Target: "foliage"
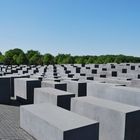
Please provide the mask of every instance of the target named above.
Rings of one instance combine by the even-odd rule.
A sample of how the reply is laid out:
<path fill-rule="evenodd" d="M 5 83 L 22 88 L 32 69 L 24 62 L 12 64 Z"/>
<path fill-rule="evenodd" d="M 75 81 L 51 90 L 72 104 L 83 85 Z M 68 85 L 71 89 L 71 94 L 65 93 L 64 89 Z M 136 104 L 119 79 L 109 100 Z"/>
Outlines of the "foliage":
<path fill-rule="evenodd" d="M 36 54 L 36 55 L 40 55 L 40 52 L 38 51 L 32 50 L 28 50 L 26 54 L 27 58 L 30 59 Z"/>
<path fill-rule="evenodd" d="M 29 60 L 29 64 L 32 65 L 42 65 L 43 64 L 42 57 L 40 54 L 34 54 Z"/>
<path fill-rule="evenodd" d="M 20 54 L 24 54 L 24 52 L 20 49 L 16 48 L 14 49 L 12 51 L 12 49 L 5 52 L 4 63 L 8 65 L 18 64 L 17 63 L 17 59 Z"/>
<path fill-rule="evenodd" d="M 18 65 L 23 64 L 28 64 L 28 60 L 25 54 L 24 53 L 20 53 L 18 57 L 17 56 L 16 61 Z"/>
<path fill-rule="evenodd" d="M 23 64 L 34 65 L 38 65 L 61 64 L 75 64 L 73 63 L 80 64 L 91 64 L 93 63 L 98 64 L 115 63 L 140 63 L 140 57 L 129 56 L 121 55 L 123 54 L 117 55 L 107 55 L 93 56 L 89 55 L 83 56 L 71 56 L 71 54 L 58 54 L 57 56 L 53 56 L 52 54 L 47 53 L 43 55 L 41 55 L 39 51 L 32 50 L 28 50 L 25 54 L 21 49 L 16 48 L 6 51 L 4 55 L 0 52 L 0 63 L 3 63 L 7 65 L 16 65 L 14 64 L 18 65 Z"/>
<path fill-rule="evenodd" d="M 73 64 L 74 62 L 74 61 L 73 57 L 69 54 L 58 54 L 54 59 L 56 60 L 54 60 L 56 64 Z"/>
<path fill-rule="evenodd" d="M 52 56 L 52 55 L 48 53 L 49 54 L 45 54 L 43 57 L 43 64 L 47 65 L 52 64 L 54 64 L 54 56 Z"/>
<path fill-rule="evenodd" d="M 4 55 L 0 55 L 0 63 L 4 63 Z"/>

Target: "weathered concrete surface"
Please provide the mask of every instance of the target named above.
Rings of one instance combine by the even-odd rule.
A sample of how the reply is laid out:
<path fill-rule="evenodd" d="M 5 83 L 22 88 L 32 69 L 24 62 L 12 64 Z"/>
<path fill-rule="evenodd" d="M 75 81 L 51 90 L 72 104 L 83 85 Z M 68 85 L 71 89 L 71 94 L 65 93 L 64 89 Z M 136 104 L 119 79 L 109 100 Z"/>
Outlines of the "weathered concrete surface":
<path fill-rule="evenodd" d="M 81 115 L 83 115 L 91 119 L 93 119 L 99 121 L 100 125 L 99 130 L 99 140 L 139 140 L 140 138 L 140 108 L 138 107 L 132 106 L 111 101 L 93 97 L 87 96 L 89 97 L 85 97 L 73 98 L 72 101 L 72 105 L 71 109 L 72 111 Z"/>
<path fill-rule="evenodd" d="M 85 140 L 98 140 L 98 122 L 91 120 L 71 112 L 66 110 L 47 103 L 43 103 L 43 104 L 30 105 L 22 106 L 20 109 L 20 126 L 30 134 L 32 135 L 39 140 Z"/>
<path fill-rule="evenodd" d="M 134 79 L 131 81 L 131 85 L 129 86 L 134 87 L 139 87 L 140 89 L 140 79 Z"/>
<path fill-rule="evenodd" d="M 41 87 L 41 81 L 39 80 L 37 80 L 29 78 L 18 78 L 14 80 L 15 84 L 14 86 L 15 90 L 15 95 L 18 101 L 22 102 L 24 104 L 32 104 L 33 102 L 34 96 L 33 92 L 34 94 L 34 88 Z"/>
<path fill-rule="evenodd" d="M 77 81 L 65 80 L 63 81 L 67 83 L 67 91 L 72 93 L 77 94 L 75 95 L 79 97 L 82 96 L 86 96 L 87 94 L 86 90 L 87 92 L 87 83 L 82 81 Z"/>
<path fill-rule="evenodd" d="M 44 102 L 53 104 L 66 109 L 70 110 L 71 100 L 72 97 L 75 97 L 75 94 L 60 90 L 48 87 L 44 88 L 35 88 L 34 91 L 34 104 L 43 103 L 44 103 Z"/>
<path fill-rule="evenodd" d="M 42 81 L 41 86 L 44 87 L 51 87 L 61 90 L 66 91 L 67 89 L 67 84 L 63 82 L 47 81 Z"/>
<path fill-rule="evenodd" d="M 94 82 L 90 82 L 92 83 L 87 83 L 87 95 L 89 96 L 93 96 L 101 98 L 115 101 L 131 105 L 138 106 L 140 107 L 140 92 L 139 88 L 126 87 L 120 86 L 116 86 L 112 84 L 104 83 Z"/>

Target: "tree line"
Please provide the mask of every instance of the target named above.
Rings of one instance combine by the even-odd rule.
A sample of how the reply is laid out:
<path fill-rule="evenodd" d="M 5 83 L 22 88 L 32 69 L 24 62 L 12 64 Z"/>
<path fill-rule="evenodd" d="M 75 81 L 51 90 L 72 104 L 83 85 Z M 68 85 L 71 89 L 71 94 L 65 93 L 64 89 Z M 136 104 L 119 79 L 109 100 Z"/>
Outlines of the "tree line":
<path fill-rule="evenodd" d="M 59 54 L 55 56 L 49 53 L 47 53 L 43 55 L 38 51 L 34 50 L 28 50 L 25 54 L 24 51 L 18 48 L 14 48 L 16 49 L 11 49 L 5 52 L 5 54 L 2 54 L 0 51 L 0 62 L 1 64 L 10 65 L 19 65 L 23 64 L 30 65 L 41 65 L 58 64 L 93 64 L 91 63 L 98 64 L 115 63 L 140 63 L 140 57 L 129 56 L 121 55 L 107 55 L 93 56 L 89 55 L 81 56 L 73 56 L 70 54 Z"/>

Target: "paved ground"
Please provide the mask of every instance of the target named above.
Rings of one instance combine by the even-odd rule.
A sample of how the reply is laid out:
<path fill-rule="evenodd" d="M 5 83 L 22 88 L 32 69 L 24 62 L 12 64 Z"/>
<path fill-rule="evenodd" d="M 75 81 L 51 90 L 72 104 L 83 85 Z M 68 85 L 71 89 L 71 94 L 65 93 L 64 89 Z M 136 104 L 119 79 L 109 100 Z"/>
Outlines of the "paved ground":
<path fill-rule="evenodd" d="M 32 137 L 22 129 L 19 126 L 19 106 L 4 105 L 0 104 L 0 140 L 36 140 Z"/>

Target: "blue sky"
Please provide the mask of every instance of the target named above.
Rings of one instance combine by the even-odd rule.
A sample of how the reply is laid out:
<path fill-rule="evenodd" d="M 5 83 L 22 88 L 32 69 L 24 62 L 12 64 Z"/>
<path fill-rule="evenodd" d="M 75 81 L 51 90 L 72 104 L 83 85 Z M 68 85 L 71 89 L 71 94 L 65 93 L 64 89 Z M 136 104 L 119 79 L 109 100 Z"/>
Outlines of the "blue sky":
<path fill-rule="evenodd" d="M 20 48 L 25 51 L 31 49 L 38 50 L 42 53 L 51 53 L 55 55 L 59 53 L 70 53 L 73 55 L 90 55 L 113 54 L 122 54 L 129 55 L 140 56 L 140 0 L 0 0 L 0 49 L 3 53 L 7 50 L 14 48 Z"/>

